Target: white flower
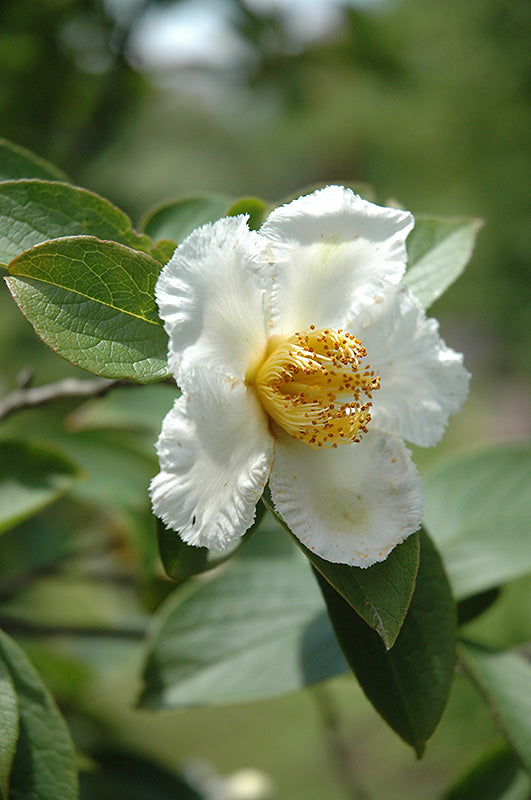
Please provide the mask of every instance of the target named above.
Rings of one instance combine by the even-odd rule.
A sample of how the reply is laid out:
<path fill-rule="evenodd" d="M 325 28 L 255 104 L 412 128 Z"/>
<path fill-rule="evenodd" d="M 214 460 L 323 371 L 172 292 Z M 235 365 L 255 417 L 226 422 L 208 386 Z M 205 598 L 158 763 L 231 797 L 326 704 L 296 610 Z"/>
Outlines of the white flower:
<path fill-rule="evenodd" d="M 157 445 L 161 471 L 150 484 L 154 512 L 188 543 L 216 550 L 224 548 L 252 526 L 256 504 L 269 478 L 273 502 L 294 533 L 308 548 L 329 561 L 365 567 L 384 559 L 395 546 L 419 528 L 423 513 L 423 484 L 402 439 L 423 446 L 433 445 L 440 439 L 450 414 L 459 408 L 467 393 L 468 377 L 460 355 L 448 348 L 438 335 L 437 322 L 427 319 L 418 301 L 400 283 L 406 264 L 405 240 L 415 221 L 408 212 L 375 206 L 342 187 L 331 186 L 273 210 L 259 232 L 249 231 L 245 216 L 225 218 L 195 230 L 181 244 L 157 281 L 156 297 L 169 339 L 169 364 L 183 393 L 167 416 Z"/>

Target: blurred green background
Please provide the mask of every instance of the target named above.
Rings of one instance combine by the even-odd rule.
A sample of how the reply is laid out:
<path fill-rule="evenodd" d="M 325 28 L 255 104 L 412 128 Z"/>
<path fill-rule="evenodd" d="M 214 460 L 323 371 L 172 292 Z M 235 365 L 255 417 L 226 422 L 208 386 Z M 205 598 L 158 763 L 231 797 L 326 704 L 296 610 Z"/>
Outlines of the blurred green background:
<path fill-rule="evenodd" d="M 313 182 L 365 181 L 374 185 L 380 202 L 395 201 L 416 213 L 482 217 L 486 223 L 468 271 L 433 308 L 448 342 L 463 353 L 473 377 L 469 402 L 452 423 L 441 449 L 455 450 L 530 433 L 531 294 L 529 288 L 531 149 L 531 5 L 525 0 L 447 0 L 443 3 L 408 0 L 357 4 L 223 0 L 172 2 L 147 0 L 6 0 L 0 6 L 0 134 L 57 163 L 79 184 L 107 196 L 138 221 L 149 208 L 165 199 L 205 192 L 261 196 L 274 203 Z M 86 748 L 102 724 L 110 738 L 133 745 L 173 766 L 202 757 L 224 774 L 248 765 L 262 769 L 273 778 L 279 800 L 332 800 L 346 796 L 328 753 L 312 693 L 252 706 L 157 715 L 129 710 L 139 656 L 137 644 L 84 643 L 104 677 L 85 676 L 76 652 L 75 667 L 33 643 L 32 654 L 69 709 L 74 732 Z M 340 711 L 342 727 L 368 798 L 433 798 L 485 744 L 497 741 L 493 726 L 473 691 L 459 675 L 448 710 L 420 766 L 381 722 L 349 679 L 333 681 L 329 690 Z M 141 446 L 116 436 L 112 446 L 132 449 L 130 474 L 111 477 L 106 491 L 124 501 L 120 518 L 85 512 L 82 541 L 98 545 L 110 534 L 126 578 L 118 588 L 110 581 L 109 597 L 97 589 L 101 610 L 94 606 L 94 588 L 75 585 L 80 608 L 85 601 L 97 622 L 107 615 L 130 620 L 132 607 L 142 620 L 142 606 L 128 581 L 131 553 L 124 556 L 120 525 L 129 525 L 133 493 L 140 495 L 154 465 L 150 448 L 155 432 L 146 431 Z M 21 368 L 33 368 L 36 384 L 77 372 L 41 346 L 2 286 L 0 301 L 0 392 L 12 389 Z M 498 605 L 476 625 L 490 643 L 520 643 L 530 620 L 523 601 L 530 583 L 522 580 L 508 588 Z M 79 512 L 64 504 L 41 523 L 55 529 L 79 525 Z M 34 590 L 46 599 L 44 617 L 66 607 L 63 594 L 44 580 Z M 43 414 L 36 412 L 17 424 L 43 432 Z M 66 403 L 47 426 L 60 428 L 62 416 L 73 409 Z M 35 597 L 17 596 L 22 606 L 35 607 Z M 79 707 L 98 721 L 89 726 Z"/>

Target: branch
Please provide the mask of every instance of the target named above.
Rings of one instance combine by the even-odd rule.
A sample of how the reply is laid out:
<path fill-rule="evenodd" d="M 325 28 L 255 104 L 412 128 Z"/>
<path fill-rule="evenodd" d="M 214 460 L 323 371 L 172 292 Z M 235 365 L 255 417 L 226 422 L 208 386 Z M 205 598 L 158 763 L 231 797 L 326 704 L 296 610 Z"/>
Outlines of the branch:
<path fill-rule="evenodd" d="M 116 628 L 93 626 L 60 625 L 55 625 L 36 623 L 20 619 L 18 620 L 7 617 L 0 617 L 0 629 L 9 633 L 33 636 L 55 637 L 72 636 L 119 639 L 137 641 L 141 641 L 146 633 L 146 629 L 134 628 Z"/>
<path fill-rule="evenodd" d="M 114 388 L 121 386 L 135 387 L 141 385 L 125 379 L 110 380 L 102 378 L 88 379 L 89 380 L 68 378 L 54 383 L 32 388 L 24 388 L 13 391 L 4 397 L 0 402 L 0 420 L 4 419 L 19 410 L 41 406 L 59 399 L 68 398 L 79 398 L 83 399 L 100 397 L 106 394 Z"/>

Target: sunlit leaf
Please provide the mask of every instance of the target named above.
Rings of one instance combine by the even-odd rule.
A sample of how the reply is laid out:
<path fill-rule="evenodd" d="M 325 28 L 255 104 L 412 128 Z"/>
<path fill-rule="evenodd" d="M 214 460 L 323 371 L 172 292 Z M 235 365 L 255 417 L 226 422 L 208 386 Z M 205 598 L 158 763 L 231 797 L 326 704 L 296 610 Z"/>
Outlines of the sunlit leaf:
<path fill-rule="evenodd" d="M 417 297 L 426 309 L 462 274 L 471 257 L 476 238 L 483 224 L 481 220 L 472 218 L 450 219 L 416 216 L 415 227 L 407 238 L 408 260 L 408 269 L 403 281 Z"/>
<path fill-rule="evenodd" d="M 318 578 L 336 635 L 347 660 L 368 698 L 387 723 L 421 756 L 427 739 L 431 736 L 444 710 L 452 681 L 455 661 L 455 610 L 448 583 L 438 554 L 426 535 L 422 533 L 420 563 L 416 586 L 406 618 L 394 646 L 387 652 L 381 639 L 352 609 L 319 573 Z"/>
<path fill-rule="evenodd" d="M 262 498 L 270 511 L 313 565 L 365 621 L 368 625 L 376 630 L 387 648 L 392 646 L 397 637 L 404 619 L 414 590 L 419 560 L 419 546 L 418 535 L 412 535 L 403 543 L 394 549 L 384 561 L 365 569 L 329 562 L 321 558 L 305 547 L 291 531 L 283 519 L 275 510 L 267 491 Z"/>
<path fill-rule="evenodd" d="M 14 526 L 32 516 L 67 492 L 82 475 L 76 465 L 61 453 L 44 447 L 22 442 L 2 441 L 0 445 L 0 533 Z"/>
<path fill-rule="evenodd" d="M 7 800 L 8 794 L 9 776 L 11 771 L 18 735 L 18 724 L 19 720 L 18 703 L 14 686 L 10 673 L 3 659 L 0 656 L 0 785 L 0 800 Z"/>
<path fill-rule="evenodd" d="M 0 137 L 0 180 L 12 180 L 28 178 L 33 178 L 63 181 L 68 181 L 67 176 L 59 168 L 25 148 Z"/>
<path fill-rule="evenodd" d="M 426 497 L 425 526 L 440 549 L 455 596 L 459 600 L 531 572 L 531 539 L 529 532 L 531 525 L 531 447 L 527 445 L 505 445 L 447 459 L 427 471 L 424 477 Z"/>
<path fill-rule="evenodd" d="M 269 212 L 270 208 L 264 201 L 259 198 L 253 197 L 248 197 L 238 200 L 225 211 L 227 216 L 234 216 L 242 214 L 249 215 L 248 225 L 252 230 L 257 230 L 260 226 Z"/>
<path fill-rule="evenodd" d="M 483 695 L 499 726 L 527 769 L 531 773 L 531 665 L 525 655 L 510 651 L 493 651 L 470 642 L 462 642 L 459 647 L 459 656 L 462 664 Z"/>
<path fill-rule="evenodd" d="M 148 236 L 136 234 L 127 215 L 107 200 L 89 191 L 63 183 L 37 180 L 20 180 L 0 183 L 0 263 L 7 264 L 24 251 L 46 240 L 75 235 L 90 235 L 105 240 L 112 240 L 138 250 L 149 251 L 153 242 Z"/>
<path fill-rule="evenodd" d="M 154 297 L 154 287 L 162 266 L 148 255 L 113 242 L 105 242 L 92 237 L 78 236 L 55 240 L 38 245 L 19 256 L 9 266 L 12 277 L 5 278 L 10 290 L 22 311 L 46 344 L 68 361 L 93 373 L 108 378 L 129 378 L 142 384 L 164 379 L 169 374 L 166 360 L 167 338 L 159 318 Z"/>
<path fill-rule="evenodd" d="M 66 725 L 51 696 L 23 652 L 10 637 L 0 631 L 0 655 L 8 669 L 18 697 L 20 720 L 19 737 L 10 777 L 9 800 L 76 800 L 78 793 L 74 748 Z"/>
<path fill-rule="evenodd" d="M 293 691 L 345 671 L 346 667 L 326 615 L 323 602 L 308 565 L 293 551 L 290 556 L 247 558 L 232 562 L 229 569 L 184 596 L 178 592 L 170 597 L 160 611 L 150 644 L 144 675 L 144 687 L 141 704 L 153 708 L 173 708 L 201 704 L 255 700 Z"/>
<path fill-rule="evenodd" d="M 164 239 L 179 243 L 194 229 L 208 222 L 213 222 L 223 216 L 233 201 L 229 196 L 219 195 L 207 196 L 183 198 L 160 206 L 148 213 L 141 223 L 142 229 L 154 240 Z"/>

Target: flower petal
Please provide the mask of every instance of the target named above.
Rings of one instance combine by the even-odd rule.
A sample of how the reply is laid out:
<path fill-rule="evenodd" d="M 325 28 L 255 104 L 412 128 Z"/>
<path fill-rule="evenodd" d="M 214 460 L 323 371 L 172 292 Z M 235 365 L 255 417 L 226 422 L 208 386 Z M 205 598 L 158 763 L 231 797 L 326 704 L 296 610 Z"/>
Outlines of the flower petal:
<path fill-rule="evenodd" d="M 345 187 L 329 186 L 274 210 L 259 232 L 271 242 L 263 257 L 274 264 L 275 272 L 272 305 L 275 333 L 290 335 L 313 324 L 318 328 L 344 326 L 345 319 L 368 301 L 385 286 L 398 283 L 404 273 L 407 258 L 405 240 L 414 223 L 410 212 L 381 207 L 364 200 Z"/>
<path fill-rule="evenodd" d="M 268 428 L 267 420 L 254 394 L 241 383 L 204 371 L 196 374 L 202 380 L 195 393 L 180 397 L 164 420 L 157 447 L 161 471 L 153 480 L 150 488 L 154 513 L 169 527 L 179 531 L 181 538 L 190 544 L 220 550 L 242 535 L 252 524 L 255 514 L 255 507 L 267 480 L 273 453 L 273 441 Z"/>
<path fill-rule="evenodd" d="M 450 415 L 458 410 L 467 396 L 469 375 L 463 365 L 462 355 L 449 348 L 439 336 L 437 320 L 426 318 L 423 307 L 405 287 L 389 290 L 348 325 L 348 330 L 360 338 L 367 351 L 366 360 L 380 377 L 380 389 L 374 393 L 370 429 L 402 437 L 418 446 L 433 446 L 442 436 Z"/>
<path fill-rule="evenodd" d="M 267 338 L 265 305 L 269 276 L 254 265 L 253 254 L 261 244 L 257 234 L 249 230 L 244 216 L 224 218 L 195 230 L 179 245 L 170 261 L 163 269 L 156 285 L 156 297 L 165 328 L 169 336 L 169 365 L 182 388 L 192 387 L 195 381 L 193 370 L 195 365 L 206 365 L 230 377 L 242 379 L 250 361 L 255 360 L 264 350 Z"/>
<path fill-rule="evenodd" d="M 340 446 L 336 449 L 312 449 L 297 440 L 281 434 L 277 443 L 270 483 L 274 504 L 294 533 L 309 549 L 328 561 L 366 567 L 383 560 L 395 546 L 420 527 L 424 503 L 421 479 L 406 447 L 400 439 L 368 433 L 359 443 Z"/>

